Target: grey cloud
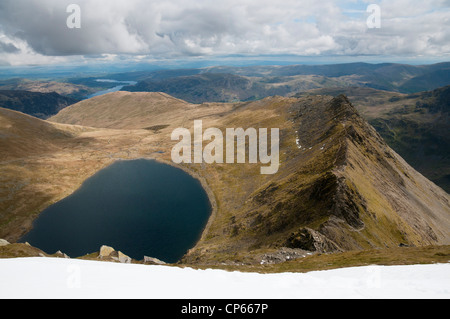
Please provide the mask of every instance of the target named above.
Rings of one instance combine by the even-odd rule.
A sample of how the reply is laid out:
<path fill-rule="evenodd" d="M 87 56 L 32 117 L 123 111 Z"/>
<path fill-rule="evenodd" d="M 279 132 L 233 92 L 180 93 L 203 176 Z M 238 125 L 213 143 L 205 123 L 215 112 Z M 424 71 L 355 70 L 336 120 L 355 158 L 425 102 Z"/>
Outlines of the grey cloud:
<path fill-rule="evenodd" d="M 1 41 L 0 42 L 0 53 L 20 53 L 18 52 L 22 51 L 13 44 L 9 43 L 5 43 Z"/>

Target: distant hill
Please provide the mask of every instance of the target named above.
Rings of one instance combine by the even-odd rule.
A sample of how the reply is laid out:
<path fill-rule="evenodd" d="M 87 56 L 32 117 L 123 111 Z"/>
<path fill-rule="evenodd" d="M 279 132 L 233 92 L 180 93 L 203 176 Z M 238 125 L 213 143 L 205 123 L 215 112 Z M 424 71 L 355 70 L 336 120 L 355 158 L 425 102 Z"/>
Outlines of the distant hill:
<path fill-rule="evenodd" d="M 399 91 L 403 92 L 410 93 L 428 90 L 432 90 L 438 87 L 449 85 L 450 81 L 450 67 L 445 69 L 437 70 L 413 78 L 405 82 L 400 86 Z"/>
<path fill-rule="evenodd" d="M 347 64 L 271 66 L 231 67 L 224 66 L 203 68 L 204 69 L 161 70 L 147 73 L 139 72 L 135 74 L 139 82 L 136 86 L 126 87 L 122 90 L 134 92 L 163 92 L 192 103 L 248 101 L 275 95 L 290 96 L 316 88 L 347 87 L 365 87 L 402 93 L 414 93 L 422 91 L 435 89 L 450 84 L 450 63 L 417 66 L 413 65 L 385 63 L 381 64 L 354 63 Z M 133 73 L 128 73 L 127 77 L 133 77 Z"/>
<path fill-rule="evenodd" d="M 158 79 L 151 78 L 140 82 L 134 86 L 128 86 L 123 88 L 124 91 L 137 92 L 163 92 L 192 103 L 217 102 L 228 102 L 249 101 L 256 100 L 275 95 L 288 96 L 294 93 L 322 87 L 330 87 L 338 85 L 354 85 L 355 83 L 350 79 L 335 79 L 329 78 L 319 75 L 311 75 L 287 77 L 250 77 L 226 73 L 221 73 L 208 72 L 199 74 L 187 76 L 173 77 Z"/>
<path fill-rule="evenodd" d="M 89 83 L 90 87 L 83 84 L 75 83 L 71 83 L 63 81 L 41 80 L 36 79 L 14 78 L 12 79 L 0 80 L 0 90 L 10 90 L 25 91 L 43 93 L 52 93 L 54 92 L 66 97 L 72 98 L 76 100 L 80 100 L 84 97 L 103 89 L 99 83 Z M 80 79 L 78 82 L 82 82 Z"/>
<path fill-rule="evenodd" d="M 364 63 L 330 64 L 332 65 L 303 65 L 281 66 L 277 67 L 269 66 L 237 68 L 229 67 L 218 67 L 208 68 L 206 72 L 217 72 L 222 73 L 226 72 L 243 76 L 262 77 L 285 77 L 314 75 L 323 76 L 329 78 L 342 78 L 353 76 L 359 86 L 385 90 L 396 91 L 403 93 L 412 93 L 435 89 L 446 85 L 450 85 L 450 62 L 427 65 L 413 65 L 389 63 L 374 64 Z"/>
<path fill-rule="evenodd" d="M 57 114 L 48 119 L 49 121 L 61 123 L 78 125 L 101 128 L 138 129 L 148 129 L 150 130 L 170 126 L 175 124 L 174 117 L 177 117 L 179 113 L 188 113 L 189 110 L 194 111 L 194 106 L 184 101 L 175 98 L 164 93 L 148 92 L 139 92 L 135 93 L 125 92 L 114 92 L 79 102 L 62 110 Z"/>
<path fill-rule="evenodd" d="M 139 82 L 136 86 L 130 86 L 123 89 L 133 92 L 163 92 L 192 103 L 215 102 L 227 102 L 246 101 L 259 99 L 276 92 L 277 90 L 268 88 L 262 83 L 246 77 L 231 74 L 211 73 L 205 73 L 194 75 L 154 79 L 154 78 Z M 282 93 L 287 93 L 287 90 Z"/>
<path fill-rule="evenodd" d="M 79 101 L 73 98 L 65 97 L 54 92 L 50 93 L 31 92 L 19 90 L 0 90 L 0 107 L 6 108 L 24 113 L 38 118 L 45 119 L 57 113 L 64 108 Z"/>

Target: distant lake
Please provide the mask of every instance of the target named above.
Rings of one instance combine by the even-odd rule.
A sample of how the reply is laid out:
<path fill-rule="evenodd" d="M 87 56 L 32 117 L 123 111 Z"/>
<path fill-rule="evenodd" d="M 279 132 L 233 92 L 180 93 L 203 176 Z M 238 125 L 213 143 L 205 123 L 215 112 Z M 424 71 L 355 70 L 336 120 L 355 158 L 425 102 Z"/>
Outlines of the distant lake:
<path fill-rule="evenodd" d="M 119 161 L 102 170 L 84 182 L 80 188 L 70 196 L 44 210 L 34 223 L 34 228 L 20 240 L 51 254 L 59 250 L 73 258 L 99 251 L 101 245 L 108 245 L 137 260 L 142 260 L 144 256 L 155 257 L 169 263 L 177 262 L 198 241 L 211 213 L 210 201 L 200 182 L 182 170 L 169 165 L 149 160 L 133 160 L 131 161 Z"/>
<path fill-rule="evenodd" d="M 112 88 L 105 90 L 100 91 L 87 96 L 86 97 L 85 99 L 87 99 L 109 93 L 120 91 L 124 86 L 131 85 L 135 85 L 138 83 L 134 81 L 121 81 L 106 79 L 97 79 L 96 82 L 111 83 L 118 84 L 118 85 Z"/>

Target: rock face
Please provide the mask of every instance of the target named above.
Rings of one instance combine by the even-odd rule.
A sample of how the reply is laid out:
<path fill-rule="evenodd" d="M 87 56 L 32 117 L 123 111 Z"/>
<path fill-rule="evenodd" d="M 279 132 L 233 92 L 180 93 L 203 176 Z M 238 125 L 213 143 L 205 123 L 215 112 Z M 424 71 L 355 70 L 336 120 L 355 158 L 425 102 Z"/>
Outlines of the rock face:
<path fill-rule="evenodd" d="M 299 248 L 304 249 L 308 251 L 329 252 L 336 251 L 341 251 L 338 245 L 321 234 L 319 232 L 309 228 L 304 228 L 291 235 L 286 242 L 288 248 Z"/>

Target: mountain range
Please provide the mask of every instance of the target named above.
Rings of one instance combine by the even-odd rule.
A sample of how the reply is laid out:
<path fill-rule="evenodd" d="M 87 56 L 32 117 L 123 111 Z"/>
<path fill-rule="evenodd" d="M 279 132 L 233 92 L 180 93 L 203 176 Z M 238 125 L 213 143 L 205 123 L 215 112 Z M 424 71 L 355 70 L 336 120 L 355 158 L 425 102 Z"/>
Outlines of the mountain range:
<path fill-rule="evenodd" d="M 450 84 L 450 63 L 416 66 L 411 65 L 386 63 L 380 64 L 355 63 L 347 64 L 317 65 L 265 66 L 239 67 L 212 67 L 200 69 L 174 70 L 163 70 L 146 73 L 128 73 L 120 75 L 138 81 L 137 85 L 123 88 L 125 90 L 135 92 L 163 92 L 192 103 L 245 101 L 258 99 L 274 95 L 289 96 L 312 89 L 323 88 L 356 86 L 403 93 L 414 93 L 436 89 Z"/>

